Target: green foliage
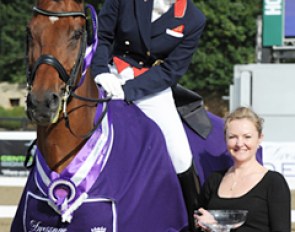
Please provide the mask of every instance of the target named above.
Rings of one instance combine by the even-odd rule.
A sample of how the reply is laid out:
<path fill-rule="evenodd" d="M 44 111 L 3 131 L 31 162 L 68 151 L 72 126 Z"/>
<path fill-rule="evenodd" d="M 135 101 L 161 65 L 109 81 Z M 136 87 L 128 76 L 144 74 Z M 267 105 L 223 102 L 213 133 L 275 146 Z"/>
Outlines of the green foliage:
<path fill-rule="evenodd" d="M 86 5 L 87 3 L 92 5 L 93 6 L 99 11 L 99 8 L 100 10 L 102 5 L 104 1 L 105 0 L 89 0 L 85 1 Z"/>
<path fill-rule="evenodd" d="M 0 0 L 0 71 L 0 81 L 6 81 L 15 83 L 25 83 L 26 79 L 25 62 L 26 36 L 26 27 L 29 20 L 32 15 L 32 7 L 36 0 Z M 99 9 L 103 1 L 91 0 L 86 2 L 91 4 Z"/>
<path fill-rule="evenodd" d="M 188 72 L 182 80 L 182 84 L 193 90 L 202 91 L 219 91 L 225 94 L 232 79 L 233 73 L 233 65 L 238 64 L 255 63 L 256 20 L 257 15 L 261 14 L 261 0 L 193 0 L 206 16 L 207 20 L 206 27 L 200 41 L 199 48 L 193 58 L 192 63 Z M 26 33 L 26 25 L 31 15 L 31 10 L 35 0 L 1 0 L 0 9 L 1 13 L 0 18 L 0 81 L 5 81 L 23 83 L 25 82 L 25 62 L 24 57 L 25 53 Z M 90 3 L 99 10 L 104 0 L 89 0 L 85 3 Z"/>
<path fill-rule="evenodd" d="M 25 111 L 23 107 L 15 107 L 11 109 L 5 109 L 2 107 L 0 107 L 0 128 L 4 128 L 6 129 L 13 130 L 23 128 L 28 121 L 26 115 Z"/>
<path fill-rule="evenodd" d="M 194 55 L 189 71 L 182 81 L 183 84 L 192 89 L 204 92 L 220 91 L 225 94 L 232 79 L 233 73 L 233 65 L 240 64 L 255 63 L 256 20 L 261 11 L 261 1 L 253 0 L 246 1 L 242 0 L 228 1 L 230 0 L 195 0 L 196 4 L 206 16 L 207 22 L 200 42 L 198 51 Z"/>
<path fill-rule="evenodd" d="M 0 8 L 1 15 L 0 20 L 0 81 L 4 81 L 24 83 L 25 81 L 25 64 L 24 60 L 25 48 L 25 38 L 26 34 L 25 32 L 26 24 L 30 15 L 30 13 L 33 1 L 14 0 L 12 1 L 1 1 Z"/>
<path fill-rule="evenodd" d="M 0 117 L 10 117 L 8 116 L 17 117 L 25 117 L 26 115 L 24 108 L 25 107 L 19 107 L 21 106 L 10 108 L 12 109 L 4 109 L 4 108 L 0 106 Z"/>

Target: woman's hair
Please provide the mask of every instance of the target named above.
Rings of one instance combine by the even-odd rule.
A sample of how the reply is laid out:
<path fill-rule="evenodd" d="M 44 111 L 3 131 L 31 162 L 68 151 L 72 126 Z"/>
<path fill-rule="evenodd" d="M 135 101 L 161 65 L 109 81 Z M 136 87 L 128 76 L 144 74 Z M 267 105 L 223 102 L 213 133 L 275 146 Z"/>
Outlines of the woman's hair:
<path fill-rule="evenodd" d="M 263 122 L 264 122 L 263 118 L 259 117 L 251 108 L 245 107 L 239 107 L 225 117 L 225 123 L 224 132 L 225 134 L 229 123 L 234 120 L 241 119 L 247 119 L 251 121 L 255 126 L 258 132 L 259 136 L 262 134 L 263 126 Z"/>

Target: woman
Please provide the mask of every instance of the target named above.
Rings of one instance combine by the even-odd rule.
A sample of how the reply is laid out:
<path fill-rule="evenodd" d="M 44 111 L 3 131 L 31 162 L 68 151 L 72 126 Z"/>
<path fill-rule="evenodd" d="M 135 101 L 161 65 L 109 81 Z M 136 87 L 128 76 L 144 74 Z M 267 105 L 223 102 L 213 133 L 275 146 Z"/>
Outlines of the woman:
<path fill-rule="evenodd" d="M 200 198 L 200 205 L 202 206 L 194 216 L 196 226 L 206 229 L 203 223 L 209 220 L 211 216 L 208 211 L 204 209 L 239 209 L 248 210 L 247 218 L 245 223 L 234 231 L 255 232 L 259 231 L 268 232 L 291 232 L 290 197 L 290 190 L 283 176 L 277 172 L 268 170 L 259 163 L 256 158 L 256 152 L 263 138 L 262 129 L 263 120 L 254 112 L 250 108 L 240 107 L 227 116 L 225 123 L 225 137 L 228 149 L 234 161 L 234 165 L 226 171 L 214 173 L 210 176 L 203 186 Z"/>
<path fill-rule="evenodd" d="M 128 102 L 136 104 L 146 115 L 156 122 L 162 131 L 166 141 L 169 154 L 179 178 L 188 211 L 190 227 L 194 228 L 193 210 L 196 205 L 198 190 L 198 182 L 192 161 L 192 155 L 183 125 L 176 109 L 171 89 L 186 72 L 196 49 L 205 24 L 205 17 L 191 0 L 106 0 L 98 16 L 98 35 L 99 43 L 91 65 L 92 75 L 97 83 L 101 85 L 114 99 L 122 99 Z"/>

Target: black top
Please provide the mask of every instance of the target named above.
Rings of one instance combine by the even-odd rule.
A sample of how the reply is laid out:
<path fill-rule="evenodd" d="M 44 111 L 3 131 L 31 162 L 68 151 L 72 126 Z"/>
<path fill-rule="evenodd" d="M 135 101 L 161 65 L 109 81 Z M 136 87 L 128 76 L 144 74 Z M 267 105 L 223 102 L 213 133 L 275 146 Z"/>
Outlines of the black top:
<path fill-rule="evenodd" d="M 223 198 L 218 196 L 218 189 L 225 172 L 217 172 L 212 174 L 204 184 L 201 195 L 200 200 L 201 207 L 208 209 L 239 209 L 248 210 L 247 220 L 240 228 L 231 231 L 244 232 L 291 232 L 291 209 L 290 190 L 285 179 L 280 173 L 273 171 L 268 171 L 259 183 L 243 196 L 234 198 Z"/>

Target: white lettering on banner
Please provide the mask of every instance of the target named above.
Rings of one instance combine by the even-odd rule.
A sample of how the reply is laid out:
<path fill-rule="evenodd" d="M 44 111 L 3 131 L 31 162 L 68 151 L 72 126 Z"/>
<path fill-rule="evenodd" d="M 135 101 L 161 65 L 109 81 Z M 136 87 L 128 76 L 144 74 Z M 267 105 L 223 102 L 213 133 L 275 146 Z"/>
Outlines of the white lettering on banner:
<path fill-rule="evenodd" d="M 61 228 L 46 226 L 41 226 L 42 222 L 41 221 L 37 221 L 31 220 L 30 224 L 31 228 L 29 231 L 30 232 L 67 232 L 67 229 L 65 228 Z"/>
<path fill-rule="evenodd" d="M 264 142 L 262 143 L 263 151 L 263 162 L 265 167 L 271 170 L 273 170 L 281 173 L 286 179 L 291 189 L 295 189 L 295 143 L 287 142 Z"/>
<path fill-rule="evenodd" d="M 264 10 L 264 14 L 267 15 L 281 15 L 282 13 L 282 0 L 265 0 Z"/>

